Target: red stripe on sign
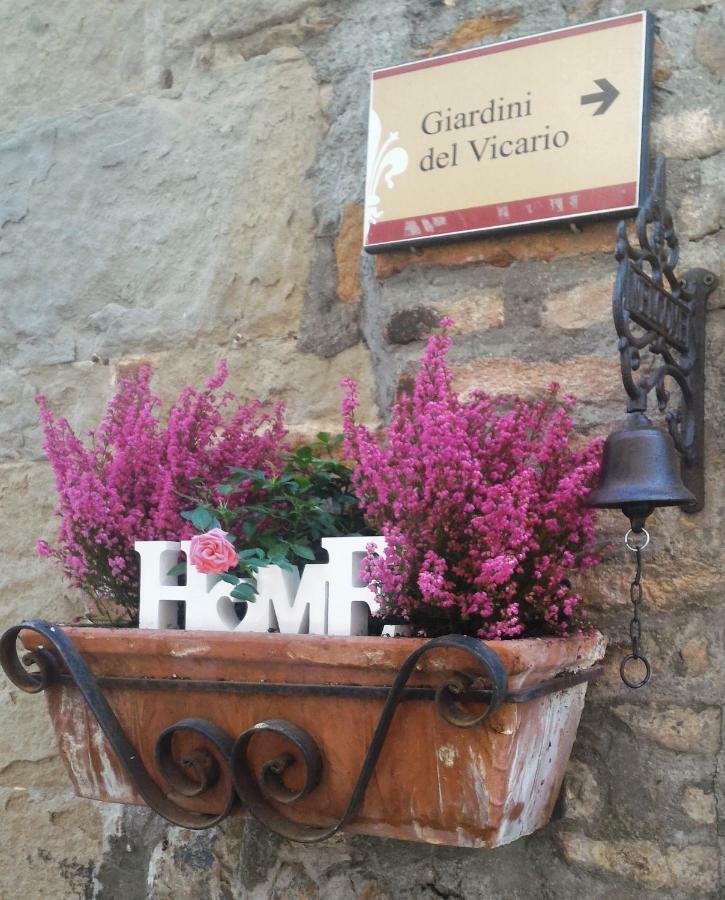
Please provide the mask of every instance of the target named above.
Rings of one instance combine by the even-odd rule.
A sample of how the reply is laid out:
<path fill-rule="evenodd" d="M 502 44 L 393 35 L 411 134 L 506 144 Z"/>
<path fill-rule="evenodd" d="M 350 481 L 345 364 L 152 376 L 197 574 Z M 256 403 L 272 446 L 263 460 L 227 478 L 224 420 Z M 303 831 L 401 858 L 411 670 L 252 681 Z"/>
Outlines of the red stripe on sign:
<path fill-rule="evenodd" d="M 371 77 L 375 80 L 473 58 L 485 56 L 536 44 L 548 42 L 606 29 L 618 27 L 643 21 L 643 12 L 626 16 L 577 26 L 566 29 L 503 42 L 419 61 L 374 71 Z"/>
<path fill-rule="evenodd" d="M 616 185 L 493 204 L 461 210 L 456 210 L 411 217 L 373 224 L 369 227 L 366 242 L 367 247 L 402 241 L 408 242 L 423 238 L 458 234 L 469 231 L 476 231 L 561 218 L 570 219 L 597 212 L 635 207 L 637 190 L 636 181 Z"/>

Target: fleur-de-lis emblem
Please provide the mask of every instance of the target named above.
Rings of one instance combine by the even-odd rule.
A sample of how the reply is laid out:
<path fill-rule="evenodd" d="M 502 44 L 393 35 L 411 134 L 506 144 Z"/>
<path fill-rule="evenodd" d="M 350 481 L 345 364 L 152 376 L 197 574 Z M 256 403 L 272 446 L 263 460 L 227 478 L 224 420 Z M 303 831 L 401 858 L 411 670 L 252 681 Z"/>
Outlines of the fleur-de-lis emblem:
<path fill-rule="evenodd" d="M 366 188 L 366 218 L 369 223 L 376 223 L 383 213 L 379 205 L 380 201 L 378 194 L 380 184 L 383 177 L 388 190 L 394 187 L 393 179 L 405 171 L 408 165 L 408 155 L 404 148 L 392 146 L 399 141 L 399 132 L 390 132 L 383 143 L 382 138 L 382 126 L 379 116 L 371 109 L 370 115 L 368 142 L 368 178 Z"/>

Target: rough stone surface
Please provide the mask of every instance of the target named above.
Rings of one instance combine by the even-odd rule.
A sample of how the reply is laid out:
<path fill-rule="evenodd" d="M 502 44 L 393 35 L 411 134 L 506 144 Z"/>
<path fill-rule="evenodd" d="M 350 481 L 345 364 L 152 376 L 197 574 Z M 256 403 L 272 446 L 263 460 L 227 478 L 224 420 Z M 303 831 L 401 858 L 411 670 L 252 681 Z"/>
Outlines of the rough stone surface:
<path fill-rule="evenodd" d="M 709 708 L 699 711 L 678 707 L 654 708 L 631 704 L 623 704 L 612 708 L 612 712 L 638 734 L 654 741 L 666 748 L 684 753 L 717 754 L 721 744 L 721 710 L 717 708 Z"/>
<path fill-rule="evenodd" d="M 61 411 L 80 434 L 97 424 L 98 412 L 113 394 L 112 373 L 108 365 L 87 360 L 66 365 L 37 367 L 19 370 L 9 367 L 0 369 L 0 383 L 5 388 L 0 404 L 4 409 L 3 417 L 0 421 L 0 435 L 3 439 L 0 451 L 0 459 L 9 461 L 41 459 L 43 434 L 38 425 L 38 409 L 35 399 L 37 393 L 45 395 L 54 410 Z"/>
<path fill-rule="evenodd" d="M 117 104 L 98 104 L 21 126 L 0 136 L 0 178 L 7 184 L 12 208 L 0 247 L 0 270 L 8 291 L 1 324 L 9 365 L 27 365 L 28 343 L 54 335 L 55 341 L 74 343 L 78 360 L 171 348 L 203 336 L 209 342 L 240 331 L 247 337 L 268 337 L 286 333 L 299 315 L 313 246 L 309 189 L 303 171 L 311 163 L 321 128 L 319 93 L 308 61 L 295 49 L 283 48 L 220 72 L 197 72 L 182 95 L 130 96 Z M 64 246 L 63 254 L 49 258 L 34 278 L 23 277 L 27 260 L 47 246 Z M 19 341 L 23 355 L 19 360 L 11 345 Z M 264 196 L 264 207 L 254 200 Z"/>
<path fill-rule="evenodd" d="M 711 825 L 717 822 L 717 802 L 714 794 L 710 791 L 706 791 L 699 787 L 695 786 L 688 786 L 684 791 L 682 806 L 687 815 L 696 823 L 700 825 Z"/>
<path fill-rule="evenodd" d="M 457 389 L 465 394 L 481 385 L 485 385 L 485 389 L 494 394 L 517 394 L 530 398 L 534 398 L 544 393 L 553 382 L 565 382 L 567 391 L 586 402 L 587 396 L 596 396 L 599 401 L 616 399 L 618 389 L 615 380 L 619 367 L 610 360 L 580 357 L 563 364 L 538 362 L 526 363 L 516 359 L 504 358 L 479 359 L 456 368 L 454 383 Z"/>
<path fill-rule="evenodd" d="M 573 820 L 594 821 L 601 815 L 603 803 L 602 795 L 593 770 L 581 760 L 572 759 L 569 764 L 566 775 L 564 799 L 565 803 L 565 818 Z"/>
<path fill-rule="evenodd" d="M 669 886 L 700 895 L 716 890 L 719 878 L 718 869 L 718 855 L 715 847 L 691 845 L 687 847 L 668 847 L 663 850 L 651 842 L 640 841 L 630 842 L 605 842 L 592 840 L 582 835 L 566 834 L 562 838 L 563 850 L 568 860 L 656 888 Z"/>
<path fill-rule="evenodd" d="M 418 56 L 438 55 L 481 43 L 488 43 L 510 27 L 519 21 L 519 16 L 507 17 L 503 15 L 484 12 L 479 17 L 465 21 L 456 27 L 453 32 L 424 50 L 418 52 Z"/>
<path fill-rule="evenodd" d="M 396 250 L 374 256 L 379 278 L 387 278 L 409 266 L 460 266 L 484 263 L 492 266 L 506 267 L 519 260 L 549 261 L 553 259 L 610 250 L 614 240 L 614 226 L 610 223 L 585 224 L 580 231 L 573 231 L 567 227 L 554 227 L 533 233 L 485 237 L 463 242 L 435 245 L 413 250 Z"/>
<path fill-rule="evenodd" d="M 225 358 L 233 391 L 286 403 L 294 437 L 339 430 L 340 378 L 352 375 L 361 383 L 360 420 L 377 427 L 398 391 L 408 387 L 426 339 L 444 314 L 453 317 L 455 386 L 540 397 L 553 380 L 579 399 L 575 419 L 583 438 L 607 433 L 625 409 L 610 313 L 615 221 L 592 221 L 368 256 L 360 252 L 370 69 L 636 10 L 640 0 L 536 0 L 510 7 L 481 4 L 480 0 L 258 0 L 132 0 L 128 2 L 0 0 L 0 513 L 6 525 L 0 553 L 0 627 L 34 615 L 65 621 L 81 611 L 83 602 L 33 550 L 36 536 L 53 537 L 54 486 L 37 421 L 37 391 L 81 433 L 96 423 L 118 377 L 149 359 L 165 403 L 187 383 L 201 384 Z M 725 290 L 708 299 L 706 382 L 707 503 L 695 517 L 664 509 L 651 518 L 653 542 L 645 558 L 644 645 L 655 673 L 649 687 L 629 695 L 619 682 L 619 660 L 628 650 L 630 556 L 620 544 L 625 521 L 617 511 L 600 516 L 600 536 L 613 547 L 604 565 L 579 579 L 593 622 L 611 637 L 603 679 L 589 691 L 565 787 L 562 818 L 528 838 L 490 853 L 340 835 L 319 847 L 288 844 L 242 816 L 202 834 L 173 828 L 143 808 L 120 808 L 74 799 L 49 733 L 43 700 L 0 684 L 0 897 L 215 900 L 493 900 L 719 900 L 725 893 L 725 751 L 722 738 L 725 626 L 723 595 L 725 500 Z M 725 151 L 723 96 L 723 5 L 712 0 L 657 0 L 650 6 L 657 20 L 650 150 L 668 154 L 668 204 L 676 217 L 683 266 L 709 267 L 723 282 Z"/>
<path fill-rule="evenodd" d="M 225 359 L 229 370 L 228 387 L 243 399 L 263 397 L 269 402 L 283 400 L 287 409 L 286 421 L 291 431 L 299 435 L 313 435 L 322 430 L 339 431 L 341 393 L 340 382 L 344 377 L 353 377 L 358 381 L 360 392 L 360 420 L 374 427 L 379 419 L 374 398 L 374 377 L 369 353 L 361 343 L 328 359 L 320 359 L 313 355 L 296 352 L 294 339 L 289 338 L 266 340 L 231 342 L 229 346 L 219 349 L 208 348 L 206 357 L 189 359 L 176 353 L 149 354 L 137 359 L 125 360 L 119 368 L 122 374 L 125 365 L 137 365 L 142 359 L 151 363 L 155 373 L 153 386 L 165 405 L 175 398 L 184 383 L 203 384 L 214 371 L 216 362 Z"/>
<path fill-rule="evenodd" d="M 363 207 L 359 204 L 350 204 L 344 212 L 340 230 L 335 245 L 335 251 L 338 274 L 337 294 L 344 303 L 353 304 L 359 302 L 361 293 L 360 276 L 360 259 L 362 251 L 363 229 Z"/>
<path fill-rule="evenodd" d="M 117 99 L 144 88 L 145 75 L 144 46 L 144 3 L 140 0 L 103 6 L 80 0 L 52 0 L 39 6 L 31 0 L 4 5 L 0 11 L 0 128 L 6 129 L 20 123 L 106 100 Z"/>
<path fill-rule="evenodd" d="M 54 791 L 18 786 L 8 788 L 0 787 L 0 810 L 2 818 L 0 849 L 0 895 L 6 898 L 24 896 L 45 900 L 84 898 L 91 895 L 95 865 L 103 850 L 103 819 L 97 805 L 75 798 L 67 786 L 56 785 Z"/>
<path fill-rule="evenodd" d="M 714 110 L 708 107 L 697 107 L 670 114 L 652 122 L 652 139 L 655 150 L 669 157 L 684 159 L 691 158 L 705 158 L 725 149 L 725 128 L 721 109 Z"/>
<path fill-rule="evenodd" d="M 698 61 L 715 75 L 721 75 L 725 73 L 725 18 L 721 4 L 706 17 L 698 29 L 695 40 L 695 53 Z"/>
<path fill-rule="evenodd" d="M 543 323 L 565 329 L 582 329 L 601 322 L 609 322 L 611 317 L 611 307 L 612 285 L 611 278 L 604 278 L 596 282 L 579 284 L 569 290 L 549 295 L 545 298 L 542 316 Z"/>
<path fill-rule="evenodd" d="M 653 71 L 653 81 L 659 83 L 667 81 L 673 73 L 673 63 L 669 49 L 659 37 L 655 37 L 654 48 Z"/>

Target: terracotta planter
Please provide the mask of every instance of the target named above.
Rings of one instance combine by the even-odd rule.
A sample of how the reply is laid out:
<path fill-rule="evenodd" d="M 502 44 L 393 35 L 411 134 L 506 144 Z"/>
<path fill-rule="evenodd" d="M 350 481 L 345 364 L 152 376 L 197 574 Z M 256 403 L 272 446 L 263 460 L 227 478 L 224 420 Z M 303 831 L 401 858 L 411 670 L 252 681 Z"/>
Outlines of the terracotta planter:
<path fill-rule="evenodd" d="M 223 817 L 235 796 L 232 784 L 234 765 L 248 761 L 247 773 L 236 780 L 245 805 L 274 828 L 278 820 L 320 827 L 300 840 L 312 840 L 344 816 L 379 720 L 388 688 L 408 656 L 428 643 L 413 638 L 333 637 L 56 627 L 70 639 L 105 696 L 131 746 L 132 766 L 142 762 L 150 777 L 178 806 L 201 813 Z M 506 701 L 481 724 L 459 728 L 440 713 L 456 699 L 449 689 L 436 703 L 433 690 L 456 680 L 454 673 L 482 674 L 470 653 L 437 645 L 417 660 L 383 742 L 361 802 L 345 831 L 458 846 L 496 847 L 536 830 L 549 820 L 563 780 L 593 666 L 603 655 L 605 640 L 598 634 L 581 638 L 520 640 L 485 644 L 503 665 L 508 680 Z M 142 803 L 142 798 L 80 692 L 61 667 L 45 691 L 61 754 L 78 795 L 121 803 Z M 208 720 L 232 740 L 258 723 L 282 720 L 308 732 L 307 765 L 313 770 L 318 748 L 321 773 L 306 773 L 297 748 L 273 726 L 248 733 L 232 764 L 191 726 L 169 731 L 157 749 L 158 737 L 177 722 L 191 719 Z M 527 691 L 564 673 L 586 681 L 521 702 Z M 42 636 L 25 630 L 21 640 L 30 651 L 57 653 Z M 483 712 L 480 693 L 476 704 L 465 706 L 469 712 Z M 256 785 L 263 770 L 265 787 L 259 792 Z M 6 652 L 2 663 L 13 678 Z M 172 761 L 187 760 L 180 771 Z"/>

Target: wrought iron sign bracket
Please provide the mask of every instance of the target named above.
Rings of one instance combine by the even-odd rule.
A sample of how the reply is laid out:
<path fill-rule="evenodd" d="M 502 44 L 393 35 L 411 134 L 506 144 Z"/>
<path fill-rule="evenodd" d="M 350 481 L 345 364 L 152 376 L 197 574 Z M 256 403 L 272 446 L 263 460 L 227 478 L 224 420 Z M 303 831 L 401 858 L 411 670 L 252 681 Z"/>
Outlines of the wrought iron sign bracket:
<path fill-rule="evenodd" d="M 627 414 L 621 428 L 610 434 L 605 443 L 599 483 L 586 502 L 596 508 L 620 508 L 632 524 L 623 542 L 636 556 L 636 573 L 629 589 L 634 614 L 630 624 L 631 653 L 622 660 L 620 671 L 623 682 L 631 688 L 642 688 L 650 679 L 651 667 L 641 647 L 642 552 L 651 540 L 644 523 L 657 506 L 678 506 L 690 514 L 703 509 L 705 496 L 704 464 L 705 328 L 708 295 L 718 286 L 716 275 L 702 268 L 689 268 L 681 277 L 675 273 L 679 258 L 679 242 L 666 201 L 665 157 L 657 156 L 653 187 L 637 217 L 635 227 L 638 246 L 631 244 L 625 221 L 619 222 L 615 255 L 619 265 L 613 296 L 613 317 L 618 339 L 622 378 L 627 397 Z M 669 434 L 656 427 L 647 416 L 651 393 L 665 419 Z M 674 385 L 680 399 L 671 403 L 670 389 Z M 646 367 L 641 357 L 644 351 L 648 351 Z"/>
<path fill-rule="evenodd" d="M 625 221 L 619 223 L 615 253 L 619 266 L 613 297 L 613 315 L 618 338 L 623 383 L 628 397 L 627 414 L 647 415 L 649 396 L 654 393 L 659 411 L 664 414 L 668 429 L 682 462 L 682 481 L 695 498 L 679 504 L 689 513 L 700 511 L 704 503 L 704 382 L 705 324 L 708 295 L 718 286 L 715 274 L 702 268 L 690 268 L 680 277 L 675 272 L 679 259 L 679 242 L 666 201 L 666 162 L 662 155 L 656 161 L 653 187 L 636 220 L 635 230 L 639 246 L 631 245 Z M 673 406 L 668 388 L 674 383 L 679 392 L 679 402 Z M 648 368 L 642 365 L 642 353 L 649 350 Z"/>
<path fill-rule="evenodd" d="M 688 381 L 692 396 L 694 427 L 694 435 L 689 451 L 683 458 L 682 470 L 684 483 L 695 496 L 695 502 L 683 506 L 684 511 L 690 513 L 700 512 L 704 505 L 705 482 L 704 475 L 705 385 L 704 363 L 706 339 L 706 313 L 708 296 L 717 288 L 717 279 L 711 271 L 700 268 L 691 268 L 686 271 L 681 279 L 682 288 L 687 295 L 692 298 L 693 308 L 693 334 L 692 339 L 695 357 L 695 362 Z"/>

